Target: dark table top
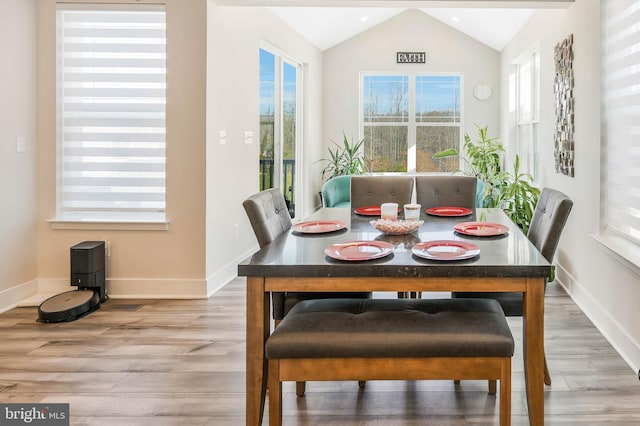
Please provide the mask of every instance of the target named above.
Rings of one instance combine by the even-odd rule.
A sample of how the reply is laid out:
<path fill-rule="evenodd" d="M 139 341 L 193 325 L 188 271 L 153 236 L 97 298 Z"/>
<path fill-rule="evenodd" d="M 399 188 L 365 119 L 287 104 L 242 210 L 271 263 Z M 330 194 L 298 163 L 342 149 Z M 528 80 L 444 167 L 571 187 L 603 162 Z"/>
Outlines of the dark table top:
<path fill-rule="evenodd" d="M 440 217 L 428 215 L 423 210 L 420 219 L 425 221 L 419 230 L 411 234 L 399 236 L 386 235 L 375 229 L 369 222 L 380 218 L 357 215 L 347 208 L 323 208 L 307 220 L 338 220 L 348 223 L 347 229 L 321 234 L 304 234 L 291 230 L 285 233 L 238 265 L 238 276 L 285 277 L 497 277 L 549 277 L 551 266 L 518 228 L 501 209 L 479 209 L 470 216 L 458 217 Z M 395 246 L 393 253 L 380 259 L 353 262 L 336 260 L 326 255 L 324 249 L 333 244 L 358 240 L 378 240 L 390 242 Z M 454 261 L 430 260 L 413 255 L 411 249 L 415 244 L 435 240 L 454 240 L 470 242 L 478 246 L 480 254 L 474 258 Z M 477 220 L 502 224 L 509 227 L 509 232 L 503 235 L 490 237 L 476 237 L 456 233 L 453 228 L 457 223 Z"/>

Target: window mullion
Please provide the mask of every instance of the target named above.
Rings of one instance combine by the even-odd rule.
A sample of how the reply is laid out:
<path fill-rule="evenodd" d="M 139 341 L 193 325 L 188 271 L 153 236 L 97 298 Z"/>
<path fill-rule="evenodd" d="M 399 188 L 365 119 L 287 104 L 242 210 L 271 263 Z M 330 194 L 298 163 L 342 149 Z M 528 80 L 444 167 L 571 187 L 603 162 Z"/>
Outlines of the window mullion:
<path fill-rule="evenodd" d="M 416 148 L 417 143 L 416 140 L 417 135 L 416 128 L 416 75 L 409 75 L 409 91 L 408 98 L 409 96 L 408 133 L 407 171 L 411 172 L 415 172 L 417 167 Z"/>

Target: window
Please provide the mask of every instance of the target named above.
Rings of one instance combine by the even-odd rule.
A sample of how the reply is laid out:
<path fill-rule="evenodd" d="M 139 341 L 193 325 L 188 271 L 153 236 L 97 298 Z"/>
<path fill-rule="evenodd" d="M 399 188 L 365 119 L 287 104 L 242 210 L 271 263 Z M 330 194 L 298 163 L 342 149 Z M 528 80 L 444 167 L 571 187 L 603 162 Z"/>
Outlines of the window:
<path fill-rule="evenodd" d="M 638 43 L 640 36 L 640 0 L 607 0 L 602 2 L 602 26 L 603 44 L 602 48 L 603 76 L 603 115 L 602 119 L 604 187 L 604 228 L 609 236 L 622 239 L 636 246 L 632 251 L 637 254 L 637 247 L 640 243 L 640 126 L 640 73 Z"/>
<path fill-rule="evenodd" d="M 157 6 L 136 7 L 121 5 L 79 5 L 66 4 L 58 6 L 57 98 L 58 118 L 58 168 L 57 219 L 87 221 L 152 221 L 165 221 L 165 177 L 166 29 L 164 8 Z"/>
<path fill-rule="evenodd" d="M 294 61 L 264 49 L 260 49 L 260 190 L 276 187 L 281 187 L 292 218 L 296 216 L 296 200 L 301 198 L 297 192 L 301 185 L 296 184 L 300 175 L 297 171 L 296 158 L 299 154 L 300 137 L 299 126 L 302 66 Z"/>
<path fill-rule="evenodd" d="M 365 142 L 365 156 L 371 172 L 452 172 L 459 168 L 458 160 L 450 158 L 433 160 L 433 153 L 449 149 L 460 150 L 461 139 L 460 128 L 462 124 L 460 109 L 461 77 L 457 75 L 424 74 L 382 75 L 366 74 L 361 77 L 362 85 L 361 120 Z"/>
<path fill-rule="evenodd" d="M 539 150 L 538 143 L 539 121 L 539 95 L 540 67 L 539 48 L 536 46 L 523 54 L 515 61 L 516 73 L 515 83 L 516 97 L 516 119 L 517 123 L 515 131 L 516 141 L 516 152 L 520 158 L 521 173 L 529 173 L 537 182 L 539 173 Z"/>

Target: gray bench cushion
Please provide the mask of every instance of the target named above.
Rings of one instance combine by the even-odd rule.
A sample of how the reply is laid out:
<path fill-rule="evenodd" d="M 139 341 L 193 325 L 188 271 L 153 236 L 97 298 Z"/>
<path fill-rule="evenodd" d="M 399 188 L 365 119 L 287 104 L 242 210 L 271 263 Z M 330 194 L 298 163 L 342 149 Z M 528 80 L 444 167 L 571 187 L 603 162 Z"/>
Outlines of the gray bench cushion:
<path fill-rule="evenodd" d="M 300 302 L 289 312 L 267 341 L 265 354 L 269 359 L 292 358 L 375 358 L 430 357 L 509 357 L 513 355 L 514 342 L 502 309 L 494 299 L 444 299 L 440 300 L 412 299 L 320 299 Z"/>

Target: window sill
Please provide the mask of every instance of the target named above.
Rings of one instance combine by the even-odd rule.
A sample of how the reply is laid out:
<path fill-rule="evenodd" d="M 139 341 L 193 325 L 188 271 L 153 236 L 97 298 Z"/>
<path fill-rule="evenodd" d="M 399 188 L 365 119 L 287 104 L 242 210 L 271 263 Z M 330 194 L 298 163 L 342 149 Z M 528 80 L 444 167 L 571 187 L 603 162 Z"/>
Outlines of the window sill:
<path fill-rule="evenodd" d="M 640 276 L 640 247 L 633 243 L 619 236 L 603 231 L 600 235 L 592 234 L 591 237 L 601 245 L 611 257 Z"/>
<path fill-rule="evenodd" d="M 48 221 L 52 229 L 57 230 L 121 230 L 144 231 L 167 231 L 169 228 L 169 222 L 165 220 L 120 220 L 114 219 L 110 220 L 104 219 L 89 219 L 67 218 L 54 218 L 46 220 Z"/>

